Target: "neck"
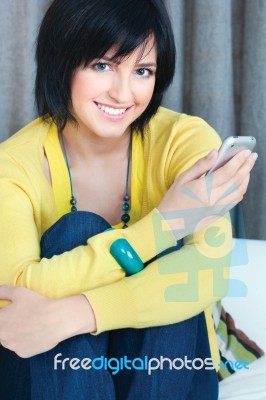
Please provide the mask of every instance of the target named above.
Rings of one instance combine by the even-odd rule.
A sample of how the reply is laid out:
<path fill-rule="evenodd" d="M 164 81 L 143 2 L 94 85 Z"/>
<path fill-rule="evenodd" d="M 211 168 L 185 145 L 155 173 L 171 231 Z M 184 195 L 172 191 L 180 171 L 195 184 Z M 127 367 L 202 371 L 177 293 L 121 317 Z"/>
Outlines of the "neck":
<path fill-rule="evenodd" d="M 86 160 L 79 157 L 85 153 L 81 149 L 80 144 L 83 142 L 95 149 L 93 146 L 94 141 L 89 140 L 86 142 L 83 136 L 79 136 L 79 142 L 68 129 L 67 131 L 61 132 L 60 137 L 62 149 L 64 153 L 68 171 L 70 181 L 71 191 L 71 197 L 70 201 L 71 207 L 71 212 L 77 212 L 77 199 L 75 195 L 73 184 L 72 174 L 71 169 L 75 167 L 75 163 L 82 164 L 82 161 L 91 162 L 90 155 L 86 154 Z M 123 135 L 128 140 L 123 142 L 123 148 L 125 142 L 127 145 L 127 168 L 126 172 L 125 193 L 123 199 L 122 209 L 124 213 L 121 217 L 121 221 L 123 222 L 123 228 L 126 228 L 130 218 L 129 212 L 130 208 L 129 182 L 130 170 L 131 159 L 132 145 L 132 133 L 130 132 Z M 67 136 L 70 141 L 68 145 L 72 143 L 74 148 L 71 148 L 72 151 L 77 152 L 75 155 L 76 157 L 76 161 L 73 156 L 73 166 L 71 167 L 69 160 L 69 152 L 66 147 L 66 140 L 65 136 Z M 104 161 L 105 165 L 107 159 L 106 155 L 106 151 L 99 151 L 95 158 L 95 153 L 94 155 L 94 160 L 97 158 L 96 162 L 99 164 L 99 155 L 101 155 L 101 162 Z M 122 141 L 120 137 L 119 143 L 117 139 L 115 141 L 116 145 L 118 143 L 122 149 Z M 99 143 L 103 143 L 103 139 L 101 137 L 101 141 L 96 142 L 97 146 L 99 148 Z M 108 158 L 108 163 L 110 162 L 110 158 Z M 114 154 L 114 149 L 112 146 L 113 152 Z M 109 150 L 110 153 L 110 147 Z"/>
<path fill-rule="evenodd" d="M 128 150 L 130 139 L 130 128 L 120 137 L 116 138 L 112 137 L 113 138 L 100 137 L 95 135 L 91 135 L 86 132 L 83 132 L 80 128 L 73 125 L 74 124 L 67 123 L 67 124 L 63 131 L 64 139 L 68 152 L 72 160 L 79 159 L 79 160 L 83 159 L 84 161 L 89 158 L 112 158 L 113 156 L 126 155 Z"/>

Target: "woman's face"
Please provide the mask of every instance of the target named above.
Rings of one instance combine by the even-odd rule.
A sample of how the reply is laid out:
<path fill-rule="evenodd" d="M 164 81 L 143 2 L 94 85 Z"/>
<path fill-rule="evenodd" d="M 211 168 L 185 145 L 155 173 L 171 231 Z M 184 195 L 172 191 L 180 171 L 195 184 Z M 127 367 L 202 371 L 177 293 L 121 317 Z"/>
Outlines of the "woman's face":
<path fill-rule="evenodd" d="M 73 76 L 71 89 L 72 99 L 72 112 L 78 123 L 80 131 L 87 134 L 105 138 L 117 138 L 123 135 L 128 129 L 132 122 L 138 118 L 144 111 L 148 105 L 153 94 L 155 82 L 156 62 L 156 48 L 152 39 L 147 44 L 141 60 L 139 60 L 139 55 L 140 49 L 137 48 L 132 54 L 119 63 L 111 60 L 115 50 L 109 50 L 102 59 L 93 61 L 87 68 L 78 67 Z"/>

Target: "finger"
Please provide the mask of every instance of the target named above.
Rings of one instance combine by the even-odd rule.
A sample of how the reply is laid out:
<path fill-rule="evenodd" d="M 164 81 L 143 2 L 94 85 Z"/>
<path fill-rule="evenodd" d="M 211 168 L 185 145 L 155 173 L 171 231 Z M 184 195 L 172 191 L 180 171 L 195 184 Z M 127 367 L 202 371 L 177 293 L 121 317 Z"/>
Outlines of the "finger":
<path fill-rule="evenodd" d="M 224 184 L 217 187 L 220 191 L 224 193 L 229 189 L 226 188 L 231 188 L 233 187 L 238 188 L 243 187 L 242 184 L 249 181 L 250 173 L 253 168 L 256 161 L 254 157 L 250 156 L 247 162 L 242 165 L 234 176 L 229 181 L 224 183 Z"/>
<path fill-rule="evenodd" d="M 218 155 L 218 151 L 214 149 L 210 152 L 204 157 L 200 159 L 191 167 L 187 170 L 182 173 L 179 178 L 181 183 L 184 183 L 189 182 L 200 177 L 210 170 L 211 168 L 214 164 L 216 160 Z"/>
<path fill-rule="evenodd" d="M 232 209 L 235 205 L 242 201 L 247 189 L 250 177 L 250 174 L 247 174 L 243 180 L 238 184 L 234 182 L 230 185 L 225 185 L 224 184 L 222 192 L 220 189 L 222 188 L 216 189 L 216 194 L 214 191 L 213 193 L 213 197 L 212 199 L 216 205 L 225 205 L 228 210 Z"/>
<path fill-rule="evenodd" d="M 13 300 L 14 296 L 15 287 L 14 286 L 6 285 L 0 285 L 0 299 L 4 300 Z"/>
<path fill-rule="evenodd" d="M 237 176 L 239 170 L 245 165 L 247 169 L 247 174 L 253 168 L 256 160 L 257 154 L 255 153 L 251 153 L 248 149 L 240 152 L 231 159 L 222 167 L 213 172 L 214 181 L 216 186 L 223 185 L 226 181 L 228 182 L 233 179 Z"/>
<path fill-rule="evenodd" d="M 252 170 L 254 166 L 256 161 L 256 157 L 253 157 L 253 153 L 248 159 L 247 162 L 242 165 L 237 172 L 234 179 L 236 183 L 240 186 L 243 183 L 241 182 L 245 182 L 247 177 L 249 177 Z"/>
<path fill-rule="evenodd" d="M 242 177 L 244 178 L 246 175 L 250 173 L 254 166 L 257 159 L 258 155 L 257 153 L 251 153 L 246 159 L 242 165 L 240 165 L 240 166 L 236 172 L 236 176 L 241 178 Z"/>
<path fill-rule="evenodd" d="M 248 187 L 250 179 L 250 174 L 248 174 L 239 186 L 239 189 L 243 196 L 246 194 Z"/>

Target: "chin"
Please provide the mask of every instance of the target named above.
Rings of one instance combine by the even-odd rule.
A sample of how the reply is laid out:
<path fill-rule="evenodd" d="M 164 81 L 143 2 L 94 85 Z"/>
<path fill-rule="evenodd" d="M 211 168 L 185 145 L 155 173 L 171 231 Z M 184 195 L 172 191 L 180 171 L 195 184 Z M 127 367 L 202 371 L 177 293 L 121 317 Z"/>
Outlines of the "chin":
<path fill-rule="evenodd" d="M 108 133 L 105 135 L 101 135 L 101 138 L 112 139 L 117 139 L 122 137 L 125 133 L 125 131 L 121 132 L 114 133 L 114 132 L 108 134 Z"/>
<path fill-rule="evenodd" d="M 95 130 L 95 134 L 99 137 L 108 139 L 109 138 L 117 138 L 122 137 L 125 133 L 125 132 L 129 131 L 130 127 L 130 125 L 120 129 L 106 129 L 103 127 L 100 131 L 98 128 L 96 132 Z"/>

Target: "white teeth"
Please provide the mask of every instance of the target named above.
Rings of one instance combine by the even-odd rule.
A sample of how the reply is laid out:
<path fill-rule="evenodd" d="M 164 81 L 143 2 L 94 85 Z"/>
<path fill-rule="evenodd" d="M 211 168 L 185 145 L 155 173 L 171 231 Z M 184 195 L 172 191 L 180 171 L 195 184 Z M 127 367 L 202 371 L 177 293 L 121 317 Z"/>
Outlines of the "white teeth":
<path fill-rule="evenodd" d="M 125 113 L 126 109 L 127 108 L 120 109 L 116 109 L 109 107 L 104 106 L 98 103 L 97 104 L 98 108 L 100 109 L 106 113 L 110 115 L 120 115 L 124 113 Z"/>

